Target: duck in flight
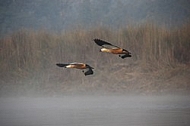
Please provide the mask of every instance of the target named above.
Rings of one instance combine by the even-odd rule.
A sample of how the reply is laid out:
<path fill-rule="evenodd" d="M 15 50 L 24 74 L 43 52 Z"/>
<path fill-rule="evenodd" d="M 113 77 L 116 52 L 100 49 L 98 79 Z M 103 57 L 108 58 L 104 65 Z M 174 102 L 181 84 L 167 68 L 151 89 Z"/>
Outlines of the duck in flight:
<path fill-rule="evenodd" d="M 87 64 L 83 63 L 74 62 L 72 63 L 65 63 L 67 64 L 59 63 L 55 64 L 60 67 L 68 68 L 72 68 L 81 69 L 85 76 L 93 74 L 93 70 L 91 69 L 95 69 L 94 68 Z"/>
<path fill-rule="evenodd" d="M 119 58 L 120 57 L 123 59 L 127 57 L 131 57 L 131 53 L 125 49 L 123 49 L 108 42 L 98 39 L 94 39 L 94 41 L 97 45 L 102 47 L 100 50 L 100 52 L 105 52 L 115 54 L 119 54 Z"/>

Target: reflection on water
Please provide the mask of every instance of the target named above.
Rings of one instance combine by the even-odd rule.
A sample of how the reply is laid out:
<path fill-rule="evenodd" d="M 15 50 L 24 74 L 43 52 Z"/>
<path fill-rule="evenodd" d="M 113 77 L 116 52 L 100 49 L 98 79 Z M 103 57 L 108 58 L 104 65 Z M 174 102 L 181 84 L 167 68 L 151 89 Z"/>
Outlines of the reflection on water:
<path fill-rule="evenodd" d="M 190 122 L 190 100 L 189 96 L 67 96 L 60 98 L 0 98 L 0 126 L 27 126 L 25 125 L 33 126 L 41 125 L 58 126 L 84 126 L 88 125 L 99 126 L 156 126 L 160 125 L 169 126 L 189 126 Z"/>

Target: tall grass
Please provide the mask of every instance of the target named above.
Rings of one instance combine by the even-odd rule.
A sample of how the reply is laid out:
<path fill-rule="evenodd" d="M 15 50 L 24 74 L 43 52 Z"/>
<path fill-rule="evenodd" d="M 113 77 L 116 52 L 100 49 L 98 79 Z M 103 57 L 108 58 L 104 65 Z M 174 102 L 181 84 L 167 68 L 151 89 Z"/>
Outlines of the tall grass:
<path fill-rule="evenodd" d="M 121 63 L 125 64 L 129 59 L 122 60 L 115 56 L 100 53 L 99 48 L 93 41 L 94 38 L 99 38 L 110 42 L 116 45 L 120 46 L 129 50 L 132 54 L 132 62 L 137 62 L 140 67 L 152 70 L 157 70 L 164 67 L 173 67 L 178 64 L 184 64 L 189 63 L 190 59 L 190 50 L 190 25 L 188 24 L 178 29 L 173 30 L 169 30 L 163 27 L 158 27 L 152 23 L 148 23 L 137 27 L 130 26 L 116 30 L 112 30 L 108 28 L 104 28 L 100 27 L 88 30 L 81 29 L 76 29 L 72 31 L 64 32 L 57 34 L 52 33 L 44 30 L 38 31 L 34 31 L 23 29 L 11 35 L 7 36 L 0 40 L 0 62 L 1 78 L 3 78 L 6 73 L 11 74 L 22 77 L 28 76 L 34 73 L 39 73 L 42 71 L 49 72 L 49 74 L 56 73 L 56 68 L 55 63 L 60 62 L 85 62 L 89 64 L 98 69 L 97 74 L 100 74 L 105 71 L 107 66 L 112 66 L 113 63 Z M 65 79 L 68 75 L 67 72 L 72 72 L 74 78 L 77 76 L 77 72 L 73 72 L 68 70 L 65 74 Z"/>

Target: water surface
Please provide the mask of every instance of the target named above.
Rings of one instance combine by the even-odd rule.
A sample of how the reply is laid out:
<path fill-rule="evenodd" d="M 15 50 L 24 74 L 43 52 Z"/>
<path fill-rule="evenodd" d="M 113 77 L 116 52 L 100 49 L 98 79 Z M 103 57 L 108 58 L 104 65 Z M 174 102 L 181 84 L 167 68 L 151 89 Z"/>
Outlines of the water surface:
<path fill-rule="evenodd" d="M 0 98 L 0 126 L 160 126 L 190 126 L 190 96 L 180 96 L 168 95 L 166 96 L 65 96 L 57 98 Z"/>

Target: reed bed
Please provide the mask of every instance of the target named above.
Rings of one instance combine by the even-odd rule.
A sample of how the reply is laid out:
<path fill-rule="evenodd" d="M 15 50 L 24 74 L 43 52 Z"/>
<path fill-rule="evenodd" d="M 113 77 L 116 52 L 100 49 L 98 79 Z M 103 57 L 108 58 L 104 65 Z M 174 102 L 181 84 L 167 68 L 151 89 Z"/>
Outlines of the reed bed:
<path fill-rule="evenodd" d="M 159 27 L 151 23 L 147 23 L 139 26 L 128 26 L 128 27 L 115 30 L 101 27 L 97 27 L 93 29 L 84 29 L 80 28 L 60 33 L 54 33 L 43 30 L 39 31 L 35 31 L 24 29 L 18 31 L 1 39 L 0 42 L 0 61 L 1 65 L 0 68 L 1 72 L 0 77 L 3 83 L 17 78 L 18 81 L 31 79 L 41 78 L 40 81 L 45 83 L 48 82 L 54 83 L 55 82 L 66 82 L 70 80 L 76 80 L 82 77 L 82 74 L 80 77 L 78 71 L 65 70 L 65 72 L 61 71 L 55 64 L 58 62 L 85 62 L 95 67 L 95 80 L 99 79 L 100 80 L 104 78 L 108 75 L 112 76 L 114 74 L 111 70 L 115 70 L 114 65 L 122 67 L 117 70 L 126 69 L 132 72 L 136 71 L 135 67 L 137 67 L 144 72 L 149 72 L 167 68 L 173 68 L 181 64 L 188 65 L 190 61 L 190 25 L 187 24 L 177 29 L 167 29 L 163 27 Z M 127 49 L 132 53 L 132 58 L 120 59 L 119 57 L 107 54 L 100 53 L 99 48 L 93 41 L 94 38 L 99 38 L 110 42 L 114 44 Z M 84 84 L 83 81 L 94 84 L 88 80 L 80 80 L 79 83 Z M 108 83 L 118 79 L 108 79 L 107 84 Z M 120 82 L 126 82 L 124 77 Z M 98 83 L 98 80 L 93 83 Z M 133 68 L 135 69 L 130 69 L 129 67 Z"/>

